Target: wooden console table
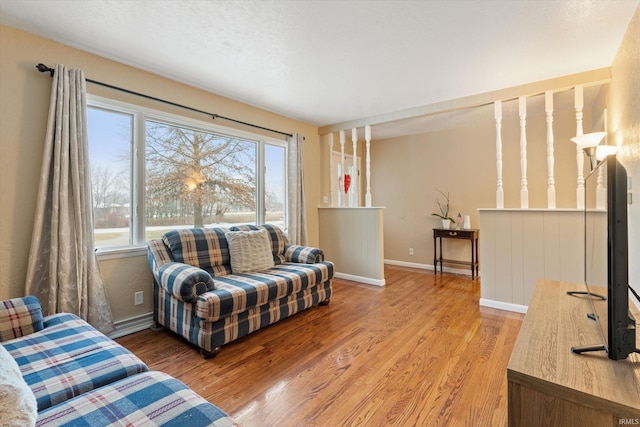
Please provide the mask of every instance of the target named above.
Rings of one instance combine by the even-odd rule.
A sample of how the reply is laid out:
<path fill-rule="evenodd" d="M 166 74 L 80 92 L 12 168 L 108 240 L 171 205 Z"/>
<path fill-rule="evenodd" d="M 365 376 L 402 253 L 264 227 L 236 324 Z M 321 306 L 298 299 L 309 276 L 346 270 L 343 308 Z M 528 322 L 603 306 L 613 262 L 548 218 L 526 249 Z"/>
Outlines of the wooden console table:
<path fill-rule="evenodd" d="M 479 264 L 478 259 L 478 243 L 479 229 L 454 229 L 433 228 L 434 248 L 434 274 L 437 274 L 438 263 L 440 263 L 440 271 L 442 274 L 443 262 L 467 265 L 471 267 L 472 281 L 478 273 Z M 469 240 L 471 243 L 471 261 L 463 261 L 443 258 L 442 241 L 444 238 L 451 239 L 460 239 Z M 438 247 L 437 243 L 439 238 L 439 256 L 437 251 Z"/>
<path fill-rule="evenodd" d="M 596 323 L 586 316 L 591 311 L 589 302 L 586 298 L 566 295 L 567 290 L 584 290 L 586 286 L 548 280 L 539 280 L 535 289 L 507 368 L 508 392 L 508 412 L 509 426 L 591 426 L 596 427 L 640 424 L 640 354 L 631 354 L 628 359 L 616 361 L 609 359 L 604 351 L 578 355 L 571 352 L 571 346 L 592 345 L 602 342 Z M 632 307 L 635 318 L 640 319 L 639 312 Z M 600 289 L 605 295 L 607 290 Z"/>

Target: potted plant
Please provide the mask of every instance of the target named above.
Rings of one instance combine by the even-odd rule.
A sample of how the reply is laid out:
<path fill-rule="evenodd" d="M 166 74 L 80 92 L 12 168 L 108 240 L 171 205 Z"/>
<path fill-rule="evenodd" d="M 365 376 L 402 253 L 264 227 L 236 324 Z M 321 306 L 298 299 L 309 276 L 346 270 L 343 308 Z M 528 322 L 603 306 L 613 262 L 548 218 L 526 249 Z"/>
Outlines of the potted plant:
<path fill-rule="evenodd" d="M 449 216 L 449 204 L 450 202 L 449 197 L 449 193 L 445 193 L 440 190 L 436 190 L 445 198 L 445 203 L 441 202 L 439 197 L 436 197 L 437 205 L 438 203 L 439 213 L 435 213 L 435 212 L 430 215 L 438 217 L 442 220 L 442 228 L 449 229 L 451 222 L 455 222 L 455 219 Z"/>

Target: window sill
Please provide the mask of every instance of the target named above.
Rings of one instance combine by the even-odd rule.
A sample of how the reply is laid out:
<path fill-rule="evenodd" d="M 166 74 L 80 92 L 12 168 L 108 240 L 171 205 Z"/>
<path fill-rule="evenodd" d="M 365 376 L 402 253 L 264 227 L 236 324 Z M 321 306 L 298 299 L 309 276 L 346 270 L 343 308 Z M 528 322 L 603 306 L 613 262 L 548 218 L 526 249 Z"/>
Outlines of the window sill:
<path fill-rule="evenodd" d="M 108 248 L 98 248 L 96 251 L 96 256 L 99 261 L 106 260 L 118 259 L 141 256 L 147 256 L 147 245 L 137 245 L 135 246 L 124 246 Z"/>

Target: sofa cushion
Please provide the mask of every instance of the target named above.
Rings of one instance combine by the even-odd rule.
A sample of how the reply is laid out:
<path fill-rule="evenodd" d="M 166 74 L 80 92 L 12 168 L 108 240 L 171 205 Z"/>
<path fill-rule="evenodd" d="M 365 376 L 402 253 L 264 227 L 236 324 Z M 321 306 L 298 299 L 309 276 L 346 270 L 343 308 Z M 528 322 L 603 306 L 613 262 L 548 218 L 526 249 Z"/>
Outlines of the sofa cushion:
<path fill-rule="evenodd" d="M 257 225 L 251 224 L 245 224 L 243 225 L 234 226 L 229 229 L 231 231 L 245 231 L 265 229 L 269 234 L 269 238 L 271 242 L 273 258 L 276 265 L 281 264 L 285 262 L 285 247 L 290 243 L 286 235 L 282 229 L 276 225 L 270 224 Z"/>
<path fill-rule="evenodd" d="M 84 394 L 41 412 L 38 417 L 37 426 L 56 426 L 65 425 L 98 427 L 116 425 L 125 425 L 140 426 L 144 425 L 185 427 L 190 426 L 210 426 L 219 427 L 236 426 L 237 424 L 222 411 L 194 392 L 181 382 L 161 372 L 147 372 L 127 378 Z"/>
<path fill-rule="evenodd" d="M 37 414 L 37 406 L 35 397 L 33 393 L 22 377 L 20 370 L 16 362 L 2 344 L 0 344 L 0 420 L 2 426 L 11 427 L 18 427 L 31 426 L 35 425 Z"/>
<path fill-rule="evenodd" d="M 189 229 L 180 229 L 169 231 L 162 236 L 163 243 L 169 248 L 173 257 L 174 261 L 191 265 L 205 270 L 213 276 L 219 276 L 231 273 L 230 258 L 228 245 L 225 236 L 227 229 L 223 228 L 208 228 L 200 229 L 193 228 Z"/>
<path fill-rule="evenodd" d="M 38 299 L 34 296 L 26 296 L 26 297 L 11 299 L 0 302 L 0 342 L 24 336 L 43 329 L 43 320 L 41 308 Z"/>
<path fill-rule="evenodd" d="M 333 278 L 333 265 L 330 261 L 313 264 L 288 263 L 277 265 L 266 271 L 228 275 L 216 279 L 216 289 L 198 296 L 196 304 L 196 316 L 206 321 L 210 322 L 243 312 L 249 308 L 261 306 L 269 302 L 317 285 Z"/>
<path fill-rule="evenodd" d="M 259 230 L 243 231 L 232 231 L 225 233 L 229 248 L 231 262 L 231 266 L 233 274 L 248 272 L 253 272 L 268 269 L 274 266 L 274 262 L 271 250 L 271 242 L 266 229 Z"/>
<path fill-rule="evenodd" d="M 44 318 L 44 329 L 27 336 L 6 342 L 4 346 L 18 363 L 23 377 L 35 395 L 39 411 L 83 393 L 126 377 L 148 370 L 147 366 L 131 352 L 107 337 L 73 314 L 58 314 Z"/>

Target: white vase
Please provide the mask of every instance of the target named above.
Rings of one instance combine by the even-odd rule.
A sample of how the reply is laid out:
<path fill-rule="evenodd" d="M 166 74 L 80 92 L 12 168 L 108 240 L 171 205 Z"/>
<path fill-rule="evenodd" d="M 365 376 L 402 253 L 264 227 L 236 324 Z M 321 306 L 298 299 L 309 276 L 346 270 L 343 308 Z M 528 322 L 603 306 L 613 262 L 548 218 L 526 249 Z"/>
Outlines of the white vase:
<path fill-rule="evenodd" d="M 450 227 L 450 220 L 448 219 L 442 219 L 442 228 L 445 229 L 449 229 Z"/>

